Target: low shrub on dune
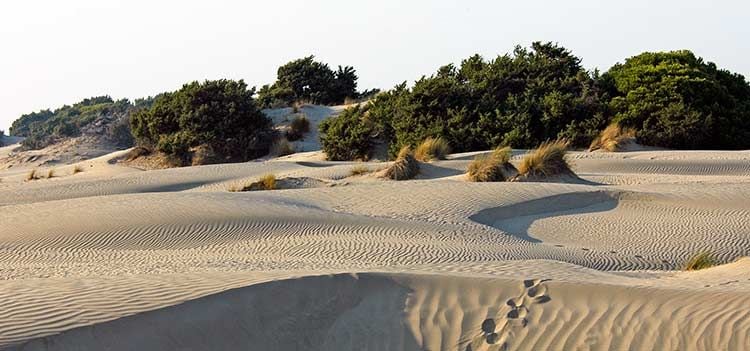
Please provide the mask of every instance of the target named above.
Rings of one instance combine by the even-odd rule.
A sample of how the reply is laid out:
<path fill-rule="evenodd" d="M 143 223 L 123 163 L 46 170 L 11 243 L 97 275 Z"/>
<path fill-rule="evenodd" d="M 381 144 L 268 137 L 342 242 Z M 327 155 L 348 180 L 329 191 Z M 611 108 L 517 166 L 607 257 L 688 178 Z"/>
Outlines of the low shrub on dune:
<path fill-rule="evenodd" d="M 509 162 L 511 155 L 511 147 L 496 148 L 489 154 L 478 155 L 467 167 L 467 175 L 469 180 L 475 182 L 489 182 L 504 181 L 514 176 L 517 172 L 514 166 Z"/>
<path fill-rule="evenodd" d="M 40 178 L 39 177 L 36 169 L 33 169 L 27 173 L 25 180 L 28 181 L 36 180 Z"/>
<path fill-rule="evenodd" d="M 295 149 L 288 139 L 282 137 L 278 139 L 271 145 L 269 155 L 277 157 L 289 155 L 295 153 Z"/>
<path fill-rule="evenodd" d="M 589 151 L 602 150 L 610 152 L 622 151 L 626 144 L 634 142 L 635 138 L 635 130 L 628 128 L 622 128 L 617 123 L 613 123 L 606 128 L 594 139 L 589 148 Z"/>
<path fill-rule="evenodd" d="M 699 253 L 690 258 L 684 265 L 683 270 L 688 271 L 692 271 L 699 270 L 712 267 L 716 265 L 717 263 L 710 253 L 706 252 L 702 252 L 704 253 Z"/>
<path fill-rule="evenodd" d="M 420 161 L 427 162 L 434 160 L 443 160 L 451 151 L 449 143 L 444 138 L 440 137 L 434 138 L 428 137 L 417 146 L 414 153 L 416 159 Z"/>
<path fill-rule="evenodd" d="M 310 131 L 310 122 L 308 118 L 304 115 L 297 115 L 290 123 L 289 129 L 286 133 L 287 139 L 291 141 L 295 141 L 301 139 L 304 135 Z"/>
<path fill-rule="evenodd" d="M 543 178 L 561 175 L 566 175 L 573 174 L 565 157 L 569 143 L 567 140 L 561 139 L 554 141 L 549 141 L 542 144 L 537 148 L 524 156 L 518 168 L 519 176 L 526 178 Z"/>
<path fill-rule="evenodd" d="M 419 172 L 419 162 L 415 157 L 413 152 L 409 146 L 406 146 L 401 149 L 395 162 L 384 170 L 383 177 L 394 180 L 405 180 L 414 178 Z"/>

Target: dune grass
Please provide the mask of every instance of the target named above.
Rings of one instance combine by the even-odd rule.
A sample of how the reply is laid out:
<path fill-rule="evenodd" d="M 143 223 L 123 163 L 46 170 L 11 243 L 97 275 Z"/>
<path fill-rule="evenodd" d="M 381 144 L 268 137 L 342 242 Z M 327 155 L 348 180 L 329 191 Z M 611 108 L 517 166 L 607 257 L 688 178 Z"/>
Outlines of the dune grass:
<path fill-rule="evenodd" d="M 434 160 L 444 160 L 449 153 L 450 155 L 451 149 L 449 143 L 444 138 L 440 137 L 435 138 L 429 137 L 419 144 L 415 150 L 414 155 L 418 161 L 427 162 Z"/>
<path fill-rule="evenodd" d="M 712 254 L 707 252 L 703 252 L 695 255 L 690 258 L 683 266 L 683 270 L 688 271 L 694 271 L 712 267 L 716 265 L 717 263 Z"/>
<path fill-rule="evenodd" d="M 372 172 L 367 166 L 362 165 L 358 165 L 350 169 L 350 176 L 357 176 L 365 174 Z"/>
<path fill-rule="evenodd" d="M 310 131 L 310 122 L 308 118 L 303 114 L 301 115 L 297 115 L 290 123 L 290 127 L 286 134 L 288 139 L 289 140 L 293 141 L 301 139 L 304 135 Z"/>
<path fill-rule="evenodd" d="M 537 148 L 524 156 L 518 168 L 519 175 L 528 177 L 538 177 L 540 178 L 572 173 L 570 166 L 565 157 L 569 143 L 566 139 L 559 139 L 555 141 L 549 141 L 542 144 Z"/>
<path fill-rule="evenodd" d="M 73 169 L 72 175 L 73 174 L 75 174 L 83 172 L 83 170 L 82 166 L 78 165 L 75 165 Z"/>
<path fill-rule="evenodd" d="M 279 157 L 294 154 L 295 150 L 293 146 L 287 138 L 282 137 L 278 139 L 271 145 L 269 154 L 272 156 Z"/>
<path fill-rule="evenodd" d="M 255 181 L 249 184 L 245 183 L 245 184 L 234 185 L 230 186 L 227 190 L 231 192 L 257 191 L 262 190 L 273 190 L 277 189 L 277 177 L 273 174 L 266 174 Z"/>
<path fill-rule="evenodd" d="M 48 179 L 51 178 L 55 177 L 55 169 L 49 169 L 47 173 L 47 177 Z"/>
<path fill-rule="evenodd" d="M 406 180 L 414 178 L 419 172 L 419 162 L 415 157 L 413 152 L 409 146 L 405 146 L 400 150 L 397 159 L 384 171 L 384 177 L 393 180 Z"/>
<path fill-rule="evenodd" d="M 592 142 L 589 148 L 589 151 L 602 150 L 610 152 L 622 151 L 623 147 L 629 142 L 632 142 L 635 138 L 635 130 L 628 128 L 622 128 L 616 123 L 612 123 L 601 132 Z"/>
<path fill-rule="evenodd" d="M 505 181 L 507 176 L 503 173 L 503 169 L 513 167 L 509 162 L 511 155 L 511 147 L 496 148 L 489 154 L 478 155 L 467 167 L 467 175 L 469 180 L 475 182 L 486 182 Z"/>
<path fill-rule="evenodd" d="M 27 173 L 25 180 L 27 181 L 31 181 L 39 179 L 38 172 L 38 170 L 37 169 L 33 169 Z"/>

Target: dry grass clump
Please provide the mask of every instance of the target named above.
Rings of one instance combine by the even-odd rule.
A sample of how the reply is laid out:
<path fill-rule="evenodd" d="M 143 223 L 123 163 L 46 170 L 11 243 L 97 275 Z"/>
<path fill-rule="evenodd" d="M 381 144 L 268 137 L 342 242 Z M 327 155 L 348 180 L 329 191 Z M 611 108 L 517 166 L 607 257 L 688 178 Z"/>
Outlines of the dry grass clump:
<path fill-rule="evenodd" d="M 634 141 L 635 139 L 635 130 L 628 128 L 621 128 L 618 123 L 613 123 L 604 129 L 592 142 L 589 148 L 589 151 L 594 151 L 599 149 L 611 152 L 621 151 L 625 145 Z"/>
<path fill-rule="evenodd" d="M 286 133 L 287 139 L 293 141 L 301 139 L 306 132 L 307 134 L 310 130 L 310 122 L 308 118 L 303 114 L 295 117 L 290 123 L 290 128 Z"/>
<path fill-rule="evenodd" d="M 385 169 L 383 176 L 386 178 L 394 180 L 405 180 L 414 178 L 419 172 L 419 161 L 415 158 L 414 154 L 409 146 L 406 146 L 401 149 L 395 162 Z"/>
<path fill-rule="evenodd" d="M 710 253 L 706 252 L 702 252 L 704 253 L 699 253 L 690 258 L 683 266 L 683 270 L 688 271 L 692 271 L 699 270 L 712 267 L 716 265 L 717 263 Z"/>
<path fill-rule="evenodd" d="M 293 146 L 287 138 L 279 138 L 271 145 L 269 154 L 276 157 L 284 156 L 289 155 L 295 153 L 295 150 Z"/>
<path fill-rule="evenodd" d="M 450 146 L 444 138 L 440 137 L 435 138 L 429 137 L 419 144 L 414 153 L 415 158 L 420 161 L 427 162 L 434 160 L 443 160 L 451 151 Z"/>
<path fill-rule="evenodd" d="M 228 191 L 233 192 L 255 191 L 264 190 L 273 190 L 277 189 L 277 177 L 273 174 L 266 174 L 260 178 L 256 181 L 248 185 L 235 185 L 228 188 Z"/>
<path fill-rule="evenodd" d="M 78 173 L 83 172 L 83 170 L 82 166 L 78 165 L 75 165 L 73 169 L 73 174 L 77 174 Z"/>
<path fill-rule="evenodd" d="M 467 175 L 469 180 L 475 182 L 487 182 L 504 181 L 514 175 L 515 171 L 515 167 L 509 162 L 511 155 L 511 147 L 496 148 L 488 156 L 487 154 L 479 155 L 471 162 L 467 168 Z"/>
<path fill-rule="evenodd" d="M 369 168 L 363 165 L 359 165 L 350 169 L 350 176 L 357 176 L 365 174 L 372 172 Z"/>
<path fill-rule="evenodd" d="M 549 141 L 542 144 L 537 148 L 524 156 L 518 168 L 519 174 L 526 177 L 540 178 L 572 173 L 570 166 L 564 157 L 567 151 L 569 143 L 566 139 L 559 139 L 555 141 Z"/>
<path fill-rule="evenodd" d="M 55 177 L 55 170 L 53 169 L 49 169 L 47 173 L 47 178 L 51 178 Z"/>
<path fill-rule="evenodd" d="M 37 169 L 32 169 L 27 175 L 25 179 L 27 181 L 31 181 L 40 179 L 38 173 Z"/>

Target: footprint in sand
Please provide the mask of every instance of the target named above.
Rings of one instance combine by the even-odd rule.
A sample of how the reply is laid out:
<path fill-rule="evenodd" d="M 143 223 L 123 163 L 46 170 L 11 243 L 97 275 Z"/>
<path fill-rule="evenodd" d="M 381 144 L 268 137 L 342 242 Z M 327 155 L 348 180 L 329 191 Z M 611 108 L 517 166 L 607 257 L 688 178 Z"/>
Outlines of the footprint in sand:
<path fill-rule="evenodd" d="M 459 346 L 467 342 L 465 351 L 492 350 L 507 350 L 514 332 L 513 328 L 525 328 L 529 322 L 528 317 L 531 312 L 529 308 L 534 305 L 549 302 L 551 299 L 548 294 L 548 288 L 544 283 L 549 279 L 529 279 L 523 281 L 522 294 L 517 297 L 511 298 L 506 301 L 506 305 L 509 309 L 505 314 L 504 319 L 500 314 L 493 318 L 488 318 L 484 320 L 480 327 L 481 331 L 474 337 L 467 341 L 459 342 Z"/>

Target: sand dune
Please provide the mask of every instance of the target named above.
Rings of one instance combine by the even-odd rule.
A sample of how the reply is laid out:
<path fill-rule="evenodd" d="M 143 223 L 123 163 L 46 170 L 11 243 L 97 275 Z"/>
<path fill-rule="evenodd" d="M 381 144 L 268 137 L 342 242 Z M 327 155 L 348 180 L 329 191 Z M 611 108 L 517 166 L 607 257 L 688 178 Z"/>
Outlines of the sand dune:
<path fill-rule="evenodd" d="M 615 154 L 574 152 L 568 155 L 585 184 L 547 183 L 469 183 L 462 174 L 475 153 L 458 154 L 424 166 L 416 180 L 395 182 L 368 175 L 350 176 L 359 163 L 323 161 L 316 152 L 257 162 L 142 171 L 116 164 L 117 153 L 82 162 L 84 172 L 30 181 L 17 171 L 0 171 L 0 348 L 32 350 L 117 349 L 246 349 L 249 344 L 261 349 L 482 350 L 514 349 L 605 350 L 631 349 L 740 350 L 750 343 L 750 260 L 735 260 L 750 253 L 750 152 L 641 151 Z M 311 180 L 312 187 L 271 191 L 229 192 L 230 188 L 252 182 L 265 174 Z M 678 271 L 691 255 L 711 251 L 722 266 L 695 272 Z M 373 172 L 388 163 L 366 163 Z M 514 163 L 524 151 L 516 149 Z"/>

